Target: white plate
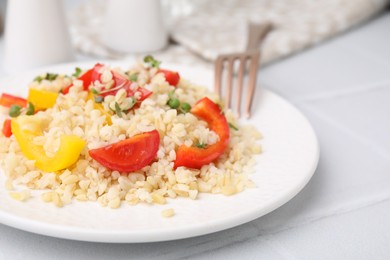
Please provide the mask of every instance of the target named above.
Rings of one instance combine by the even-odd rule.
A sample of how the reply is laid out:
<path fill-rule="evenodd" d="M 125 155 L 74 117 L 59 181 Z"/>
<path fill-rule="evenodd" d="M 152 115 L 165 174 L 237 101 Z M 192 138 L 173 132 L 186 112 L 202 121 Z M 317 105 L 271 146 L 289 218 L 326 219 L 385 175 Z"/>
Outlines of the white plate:
<path fill-rule="evenodd" d="M 253 117 L 247 123 L 255 124 L 265 137 L 261 142 L 264 152 L 258 156 L 255 171 L 250 177 L 259 187 L 246 190 L 239 194 L 227 197 L 222 195 L 201 194 L 197 200 L 183 199 L 170 200 L 166 205 L 142 205 L 131 206 L 124 203 L 119 209 L 114 210 L 102 207 L 96 202 L 74 202 L 61 208 L 42 202 L 39 197 L 31 199 L 26 202 L 19 202 L 10 198 L 4 188 L 4 177 L 0 173 L 0 223 L 31 232 L 56 237 L 77 240 L 118 243 L 123 242 L 148 242 L 172 240 L 202 235 L 230 228 L 247 222 L 262 216 L 276 209 L 294 197 L 307 183 L 315 171 L 319 156 L 319 147 L 315 133 L 305 117 L 287 101 L 270 91 L 262 90 L 257 93 L 254 104 L 255 108 Z M 0 80 L 0 92 L 9 92 L 26 96 L 28 83 L 37 75 L 43 72 L 51 72 L 72 73 L 76 66 L 84 68 L 92 67 L 92 63 L 78 63 L 61 65 L 23 74 L 16 77 Z M 179 70 L 181 76 L 201 85 L 212 86 L 212 72 L 196 68 L 167 65 L 163 67 Z M 161 211 L 168 208 L 173 208 L 177 214 L 171 218 L 162 218 Z M 110 62 L 111 65 L 128 68 L 133 62 Z"/>

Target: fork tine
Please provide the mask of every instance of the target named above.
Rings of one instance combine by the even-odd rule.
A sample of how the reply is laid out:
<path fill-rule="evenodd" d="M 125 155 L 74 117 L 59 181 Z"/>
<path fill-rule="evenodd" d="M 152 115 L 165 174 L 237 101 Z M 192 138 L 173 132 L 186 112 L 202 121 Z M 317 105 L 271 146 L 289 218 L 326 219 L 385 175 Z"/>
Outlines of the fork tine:
<path fill-rule="evenodd" d="M 240 117 L 241 103 L 241 97 L 243 85 L 243 81 L 247 58 L 245 57 L 240 57 L 239 60 L 240 63 L 238 72 L 237 87 L 237 91 L 236 108 L 236 112 L 238 117 Z"/>
<path fill-rule="evenodd" d="M 234 75 L 233 68 L 236 57 L 230 57 L 226 60 L 228 60 L 228 67 L 227 80 L 226 99 L 225 103 L 227 107 L 230 107 L 231 105 L 231 99 L 233 83 Z"/>
<path fill-rule="evenodd" d="M 256 51 L 249 55 L 250 65 L 249 78 L 248 87 L 247 106 L 246 108 L 245 117 L 248 118 L 250 117 L 251 108 L 253 100 L 254 93 L 256 82 L 257 84 L 257 73 L 259 62 L 260 56 L 260 52 Z"/>
<path fill-rule="evenodd" d="M 215 67 L 214 84 L 214 91 L 220 96 L 222 95 L 221 86 L 221 79 L 222 75 L 223 63 L 224 58 L 220 56 L 219 56 L 215 62 Z"/>

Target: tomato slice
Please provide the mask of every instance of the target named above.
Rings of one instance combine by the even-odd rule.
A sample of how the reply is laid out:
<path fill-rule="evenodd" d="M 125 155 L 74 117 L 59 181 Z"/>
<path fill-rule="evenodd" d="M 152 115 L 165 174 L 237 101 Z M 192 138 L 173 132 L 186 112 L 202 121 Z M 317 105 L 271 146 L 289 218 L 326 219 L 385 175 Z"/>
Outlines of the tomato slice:
<path fill-rule="evenodd" d="M 102 165 L 109 169 L 124 172 L 132 172 L 140 169 L 150 164 L 156 156 L 160 142 L 160 136 L 157 130 L 154 130 L 150 132 L 143 133 L 107 146 L 90 150 L 89 153 L 91 157 Z"/>
<path fill-rule="evenodd" d="M 178 84 L 180 80 L 180 76 L 178 72 L 168 70 L 164 69 L 160 69 L 159 68 L 158 73 L 163 73 L 167 82 L 171 85 L 176 87 Z"/>
<path fill-rule="evenodd" d="M 13 105 L 18 105 L 22 107 L 26 107 L 27 105 L 27 100 L 21 97 L 16 96 L 5 93 L 2 93 L 1 97 L 0 98 L 0 105 L 7 107 L 11 107 Z"/>
<path fill-rule="evenodd" d="M 190 147 L 183 145 L 179 147 L 176 153 L 176 159 L 174 163 L 174 170 L 178 167 L 183 166 L 190 168 L 199 169 L 204 165 L 209 164 L 223 154 L 228 145 L 230 136 L 230 131 L 228 123 L 219 106 L 206 97 L 197 102 L 191 110 L 190 112 L 199 118 L 207 122 L 210 129 L 218 135 L 220 139 L 217 143 L 207 146 L 204 148 L 194 147 Z"/>
<path fill-rule="evenodd" d="M 12 135 L 11 124 L 11 119 L 6 119 L 3 124 L 2 132 L 5 137 L 10 137 Z"/>
<path fill-rule="evenodd" d="M 88 70 L 79 77 L 78 78 L 78 79 L 83 81 L 83 84 L 84 90 L 88 90 L 91 83 L 95 81 L 95 80 L 99 80 L 100 82 L 100 78 L 101 74 L 99 73 L 100 69 L 105 65 L 97 63 L 93 68 Z M 72 84 L 63 89 L 62 92 L 63 94 L 67 94 L 72 86 L 74 85 Z"/>

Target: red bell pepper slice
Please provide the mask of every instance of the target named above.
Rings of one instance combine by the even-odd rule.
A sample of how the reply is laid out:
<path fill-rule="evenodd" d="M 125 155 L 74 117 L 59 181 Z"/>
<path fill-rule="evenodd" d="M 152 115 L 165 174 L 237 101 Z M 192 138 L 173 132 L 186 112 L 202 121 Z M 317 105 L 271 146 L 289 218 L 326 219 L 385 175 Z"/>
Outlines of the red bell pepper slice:
<path fill-rule="evenodd" d="M 230 131 L 228 123 L 219 106 L 206 97 L 197 102 L 193 107 L 190 112 L 199 118 L 207 122 L 210 129 L 218 135 L 220 139 L 216 144 L 209 145 L 204 148 L 196 147 L 190 147 L 183 145 L 179 147 L 176 153 L 176 159 L 174 163 L 174 169 L 183 166 L 190 168 L 199 169 L 204 165 L 209 164 L 223 154 L 228 145 L 230 136 Z"/>
<path fill-rule="evenodd" d="M 167 82 L 171 85 L 176 87 L 178 84 L 180 80 L 180 76 L 178 72 L 168 70 L 164 69 L 160 69 L 159 68 L 158 73 L 163 73 Z"/>
<path fill-rule="evenodd" d="M 8 138 L 9 137 L 12 135 L 11 124 L 11 119 L 6 119 L 3 124 L 2 132 L 4 136 Z"/>
<path fill-rule="evenodd" d="M 2 93 L 2 94 L 0 98 L 0 105 L 7 107 L 11 107 L 13 105 L 18 105 L 22 107 L 26 107 L 27 105 L 27 100 L 23 98 L 5 93 Z"/>
<path fill-rule="evenodd" d="M 107 146 L 90 150 L 89 155 L 95 160 L 108 169 L 115 170 L 122 172 L 132 172 L 140 169 L 146 166 L 152 162 L 156 156 L 160 142 L 160 136 L 158 130 L 153 130 L 153 131 L 140 134 Z"/>

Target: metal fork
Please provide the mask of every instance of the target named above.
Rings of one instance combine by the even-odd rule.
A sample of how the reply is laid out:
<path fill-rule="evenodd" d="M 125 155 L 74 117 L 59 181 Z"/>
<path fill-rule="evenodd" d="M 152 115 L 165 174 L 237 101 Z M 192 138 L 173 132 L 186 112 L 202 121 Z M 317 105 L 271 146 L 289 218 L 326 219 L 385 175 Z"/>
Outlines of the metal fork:
<path fill-rule="evenodd" d="M 245 52 L 220 55 L 217 58 L 215 62 L 215 78 L 214 88 L 215 92 L 222 96 L 222 78 L 225 65 L 227 65 L 227 69 L 225 101 L 226 107 L 231 108 L 231 104 L 234 76 L 235 78 L 235 62 L 239 60 L 239 65 L 237 75 L 237 87 L 236 94 L 235 111 L 238 117 L 240 117 L 244 77 L 245 72 L 248 66 L 248 85 L 247 101 L 245 107 L 245 117 L 249 118 L 250 116 L 257 76 L 260 58 L 260 53 L 259 46 L 266 36 L 272 29 L 272 25 L 270 23 L 262 24 L 255 24 L 249 23 L 249 31 L 247 47 Z"/>

